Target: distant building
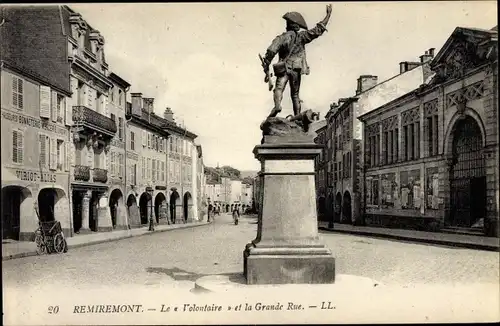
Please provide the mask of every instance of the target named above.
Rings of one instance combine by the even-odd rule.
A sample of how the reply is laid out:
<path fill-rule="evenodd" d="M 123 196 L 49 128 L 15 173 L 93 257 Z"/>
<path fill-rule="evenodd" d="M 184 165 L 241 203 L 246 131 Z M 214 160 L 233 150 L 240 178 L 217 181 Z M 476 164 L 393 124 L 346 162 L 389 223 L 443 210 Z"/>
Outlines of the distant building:
<path fill-rule="evenodd" d="M 365 223 L 371 225 L 437 230 L 441 229 L 498 236 L 499 198 L 499 170 L 498 59 L 498 48 L 497 31 L 457 27 L 430 64 L 431 69 L 437 74 L 431 80 L 420 87 L 360 116 L 360 120 L 364 122 L 364 195 L 366 204 L 363 211 Z"/>
<path fill-rule="evenodd" d="M 328 133 L 326 142 L 327 152 L 327 172 L 328 178 L 326 184 L 328 190 L 325 211 L 331 212 L 329 220 L 346 223 L 360 224 L 364 200 L 361 196 L 363 189 L 362 141 L 363 137 L 362 130 L 362 125 L 358 117 L 404 94 L 417 88 L 432 76 L 429 63 L 433 56 L 433 48 L 420 57 L 420 62 L 401 62 L 399 74 L 379 83 L 377 76 L 367 75 L 360 76 L 357 81 L 357 88 L 355 94 L 351 97 L 339 99 L 337 103 L 332 104 L 330 109 L 326 116 Z"/>
<path fill-rule="evenodd" d="M 322 120 L 313 124 L 312 128 L 316 131 L 316 136 L 314 140 L 315 143 L 322 146 L 322 150 L 319 155 L 315 159 L 315 170 L 316 174 L 315 179 L 316 192 L 317 204 L 317 208 L 318 220 L 328 220 L 328 215 L 326 211 L 327 208 L 326 203 L 327 187 L 326 178 L 327 174 L 326 145 L 326 131 L 327 127 L 326 120 Z"/>

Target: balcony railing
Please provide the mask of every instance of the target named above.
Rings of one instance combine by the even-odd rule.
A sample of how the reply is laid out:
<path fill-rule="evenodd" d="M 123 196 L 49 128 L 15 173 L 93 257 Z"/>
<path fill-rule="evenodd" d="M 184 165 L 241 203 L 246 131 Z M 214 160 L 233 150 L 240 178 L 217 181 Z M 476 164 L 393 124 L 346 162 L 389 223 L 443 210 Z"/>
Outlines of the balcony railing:
<path fill-rule="evenodd" d="M 108 171 L 104 169 L 94 168 L 93 171 L 93 181 L 95 182 L 99 182 L 106 183 L 108 178 L 107 173 Z"/>
<path fill-rule="evenodd" d="M 90 179 L 90 167 L 88 166 L 76 165 L 74 171 L 74 179 L 77 181 L 89 181 Z"/>
<path fill-rule="evenodd" d="M 72 117 L 75 125 L 82 125 L 98 131 L 104 132 L 110 135 L 114 135 L 117 131 L 117 126 L 115 121 L 103 115 L 84 106 L 73 106 Z"/>

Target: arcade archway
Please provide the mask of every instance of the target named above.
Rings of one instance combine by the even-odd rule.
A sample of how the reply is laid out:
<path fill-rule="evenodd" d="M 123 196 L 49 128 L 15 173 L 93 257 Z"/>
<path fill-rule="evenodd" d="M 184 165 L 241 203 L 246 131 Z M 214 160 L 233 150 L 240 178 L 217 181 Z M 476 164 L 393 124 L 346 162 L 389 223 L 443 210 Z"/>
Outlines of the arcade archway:
<path fill-rule="evenodd" d="M 336 195 L 335 199 L 334 208 L 334 222 L 341 222 L 342 208 L 342 196 L 340 192 Z"/>
<path fill-rule="evenodd" d="M 453 226 L 464 227 L 471 227 L 478 221 L 485 218 L 486 214 L 486 176 L 485 161 L 483 155 L 483 139 L 480 127 L 474 118 L 466 116 L 456 122 L 451 135 L 452 139 L 452 164 L 450 168 L 450 211 L 449 224 Z"/>
<path fill-rule="evenodd" d="M 350 194 L 347 190 L 344 194 L 343 198 L 342 211 L 342 222 L 349 223 L 352 221 L 351 199 L 351 195 Z"/>
<path fill-rule="evenodd" d="M 112 223 L 113 228 L 115 228 L 117 224 L 118 210 L 118 206 L 122 204 L 123 196 L 121 190 L 117 189 L 116 189 L 111 192 L 109 199 L 109 204 Z"/>
<path fill-rule="evenodd" d="M 157 194 L 155 198 L 155 203 L 154 208 L 155 210 L 156 222 L 159 223 L 160 218 L 165 218 L 165 214 L 166 215 L 164 211 L 166 208 L 166 198 L 164 194 L 160 192 L 160 193 Z"/>
<path fill-rule="evenodd" d="M 192 198 L 190 193 L 188 192 L 187 191 L 184 195 L 183 202 L 184 221 L 187 222 L 188 218 L 191 217 L 192 217 Z"/>
<path fill-rule="evenodd" d="M 146 192 L 144 192 L 141 196 L 139 202 L 140 216 L 141 224 L 147 224 L 149 219 L 149 214 L 151 207 L 151 201 L 152 199 L 150 194 Z"/>
<path fill-rule="evenodd" d="M 27 207 L 28 202 L 33 202 L 29 200 L 32 196 L 31 192 L 26 188 L 18 186 L 7 186 L 2 189 L 1 197 L 2 213 L 2 240 L 10 239 L 11 240 L 20 240 L 21 224 L 21 216 L 23 211 L 29 211 L 33 212 L 33 207 Z"/>
<path fill-rule="evenodd" d="M 170 196 L 169 204 L 170 210 L 170 216 L 171 222 L 175 224 L 176 220 L 176 212 L 177 202 L 179 198 L 180 197 L 178 192 L 175 190 L 173 190 Z"/>

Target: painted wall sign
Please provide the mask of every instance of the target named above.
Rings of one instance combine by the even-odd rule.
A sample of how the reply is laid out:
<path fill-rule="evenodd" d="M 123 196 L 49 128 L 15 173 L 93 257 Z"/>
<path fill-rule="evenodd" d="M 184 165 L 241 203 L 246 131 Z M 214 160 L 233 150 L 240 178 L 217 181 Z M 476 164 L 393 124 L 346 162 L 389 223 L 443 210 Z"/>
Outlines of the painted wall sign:
<path fill-rule="evenodd" d="M 138 154 L 127 151 L 127 158 L 137 161 L 138 159 Z"/>
<path fill-rule="evenodd" d="M 16 170 L 15 172 L 18 179 L 23 181 L 38 182 L 44 182 L 55 183 L 56 181 L 56 174 L 52 173 L 36 172 L 25 170 Z"/>
<path fill-rule="evenodd" d="M 50 122 L 36 118 L 17 113 L 10 112 L 6 111 L 2 111 L 2 118 L 11 121 L 31 127 L 41 129 L 62 135 L 67 137 L 68 131 L 64 127 L 58 126 Z"/>

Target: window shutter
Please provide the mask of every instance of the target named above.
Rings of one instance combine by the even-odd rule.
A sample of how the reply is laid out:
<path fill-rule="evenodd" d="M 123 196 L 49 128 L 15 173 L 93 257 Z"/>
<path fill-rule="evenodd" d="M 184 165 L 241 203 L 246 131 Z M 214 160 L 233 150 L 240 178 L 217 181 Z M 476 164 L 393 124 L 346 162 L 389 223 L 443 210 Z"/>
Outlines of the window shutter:
<path fill-rule="evenodd" d="M 17 145 L 18 155 L 18 163 L 23 163 L 24 153 L 24 137 L 23 132 L 19 131 L 17 132 L 18 134 L 17 141 L 18 141 Z"/>
<path fill-rule="evenodd" d="M 72 107 L 69 98 L 65 97 L 64 99 L 65 109 L 66 114 L 65 117 L 65 123 L 67 126 L 71 126 L 73 124 L 72 115 Z"/>
<path fill-rule="evenodd" d="M 50 87 L 44 86 L 40 86 L 40 117 L 45 118 L 50 118 L 50 112 L 51 107 L 50 106 L 51 92 Z"/>
<path fill-rule="evenodd" d="M 110 166 L 111 164 L 110 169 L 110 175 L 113 176 L 114 176 L 114 152 L 111 152 L 110 155 L 110 163 L 111 161 Z"/>
<path fill-rule="evenodd" d="M 17 163 L 18 161 L 18 132 L 17 130 L 13 130 L 13 134 L 12 149 L 12 161 Z"/>
<path fill-rule="evenodd" d="M 58 114 L 57 109 L 57 94 L 55 91 L 51 91 L 51 118 L 54 123 L 55 121 L 56 123 Z"/>
<path fill-rule="evenodd" d="M 65 154 L 64 158 L 65 166 L 65 171 L 70 171 L 70 167 L 72 159 L 70 144 L 70 142 L 65 142 Z"/>
<path fill-rule="evenodd" d="M 92 88 L 87 85 L 85 85 L 85 87 L 87 91 L 87 107 L 93 109 L 95 109 L 95 92 Z"/>
<path fill-rule="evenodd" d="M 47 149 L 45 135 L 41 134 L 39 134 L 39 161 L 40 167 L 45 168 L 47 164 Z"/>
<path fill-rule="evenodd" d="M 51 156 L 50 169 L 55 170 L 57 166 L 57 146 L 56 139 L 52 138 L 50 138 L 50 152 Z"/>
<path fill-rule="evenodd" d="M 142 132 L 142 144 L 144 148 L 147 144 L 147 133 L 144 129 Z"/>

